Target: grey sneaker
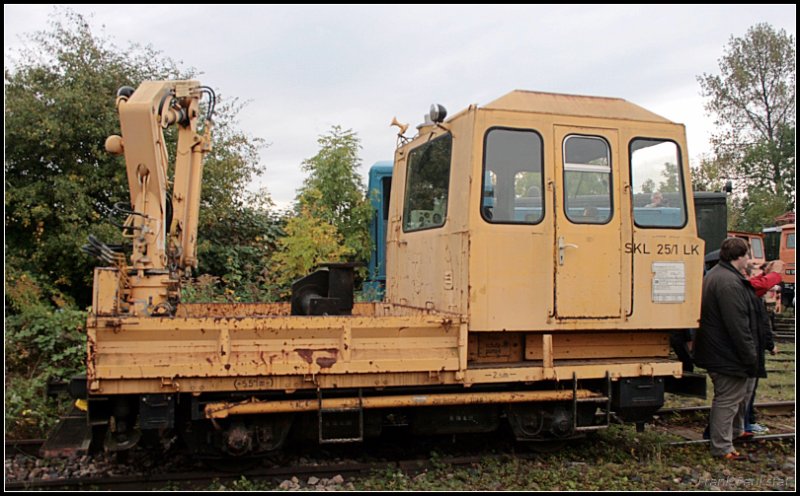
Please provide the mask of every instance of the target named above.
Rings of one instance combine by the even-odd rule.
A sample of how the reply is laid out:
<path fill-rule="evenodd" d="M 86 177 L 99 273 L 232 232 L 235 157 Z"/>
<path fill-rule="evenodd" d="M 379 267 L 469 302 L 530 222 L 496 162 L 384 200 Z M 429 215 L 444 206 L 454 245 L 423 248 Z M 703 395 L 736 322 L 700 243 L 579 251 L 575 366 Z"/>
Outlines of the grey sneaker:
<path fill-rule="evenodd" d="M 756 423 L 752 424 L 751 425 L 751 432 L 755 434 L 763 434 L 769 432 L 769 428 Z"/>

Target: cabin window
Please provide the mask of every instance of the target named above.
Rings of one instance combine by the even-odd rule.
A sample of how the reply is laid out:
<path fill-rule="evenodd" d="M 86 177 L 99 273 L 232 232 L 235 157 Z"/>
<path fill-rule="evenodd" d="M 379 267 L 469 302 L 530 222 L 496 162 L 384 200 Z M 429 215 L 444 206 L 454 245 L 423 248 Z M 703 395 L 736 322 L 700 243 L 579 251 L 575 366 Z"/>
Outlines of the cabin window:
<path fill-rule="evenodd" d="M 764 254 L 762 242 L 761 238 L 752 238 L 750 241 L 752 252 L 752 257 L 760 259 L 764 258 Z"/>
<path fill-rule="evenodd" d="M 403 226 L 404 232 L 408 232 L 439 227 L 444 225 L 446 219 L 451 161 L 452 145 L 452 137 L 449 133 L 422 145 L 412 150 L 408 159 L 406 188 L 403 215 Z"/>
<path fill-rule="evenodd" d="M 389 211 L 391 192 L 392 176 L 381 178 L 383 196 L 382 200 L 382 204 L 383 220 L 388 223 L 389 215 Z"/>
<path fill-rule="evenodd" d="M 609 222 L 613 215 L 611 185 L 611 170 L 610 147 L 604 139 L 599 137 L 570 135 L 566 137 L 563 144 L 564 172 L 564 201 L 565 215 L 571 222 L 581 224 L 604 224 Z"/>
<path fill-rule="evenodd" d="M 686 210 L 679 149 L 675 142 L 655 139 L 633 139 L 630 146 L 630 156 L 634 219 L 635 224 L 640 227 L 680 228 L 686 224 Z"/>
<path fill-rule="evenodd" d="M 519 130 L 503 128 L 493 128 L 486 132 L 484 143 L 483 184 L 481 206 L 481 215 L 487 222 L 496 223 L 537 224 L 544 218 L 543 200 L 542 147 L 542 137 L 532 130 Z"/>

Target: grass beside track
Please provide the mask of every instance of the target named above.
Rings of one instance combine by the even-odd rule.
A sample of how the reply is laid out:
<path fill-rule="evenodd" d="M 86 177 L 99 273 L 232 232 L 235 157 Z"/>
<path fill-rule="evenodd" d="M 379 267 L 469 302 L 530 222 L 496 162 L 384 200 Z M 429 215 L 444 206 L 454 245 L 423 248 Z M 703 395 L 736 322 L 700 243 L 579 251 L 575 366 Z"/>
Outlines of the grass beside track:
<path fill-rule="evenodd" d="M 747 448 L 752 460 L 745 462 L 724 462 L 711 457 L 707 445 L 669 446 L 670 437 L 654 432 L 636 433 L 633 426 L 614 425 L 607 430 L 594 434 L 585 440 L 571 443 L 557 453 L 541 454 L 525 459 L 510 455 L 488 455 L 480 462 L 456 467 L 436 461 L 441 455 L 430 453 L 434 468 L 418 473 L 408 473 L 395 469 L 387 469 L 368 476 L 345 480 L 345 484 L 330 489 L 429 491 L 484 491 L 651 490 L 794 490 L 796 484 L 793 458 L 795 442 L 774 442 L 752 443 Z M 208 490 L 278 490 L 278 483 L 251 481 L 244 478 L 229 485 L 212 484 Z M 315 487 L 301 481 L 294 489 L 309 490 Z"/>
<path fill-rule="evenodd" d="M 779 343 L 778 348 L 780 352 L 776 355 L 766 354 L 766 368 L 770 371 L 767 378 L 760 379 L 756 392 L 756 402 L 788 401 L 795 400 L 795 385 L 796 353 L 794 343 Z M 693 406 L 710 405 L 713 394 L 713 386 L 709 377 L 707 377 L 707 389 L 708 397 L 704 399 L 686 397 L 670 394 L 666 394 L 665 408 L 673 408 L 685 406 Z M 706 373 L 703 369 L 696 368 L 697 372 Z"/>

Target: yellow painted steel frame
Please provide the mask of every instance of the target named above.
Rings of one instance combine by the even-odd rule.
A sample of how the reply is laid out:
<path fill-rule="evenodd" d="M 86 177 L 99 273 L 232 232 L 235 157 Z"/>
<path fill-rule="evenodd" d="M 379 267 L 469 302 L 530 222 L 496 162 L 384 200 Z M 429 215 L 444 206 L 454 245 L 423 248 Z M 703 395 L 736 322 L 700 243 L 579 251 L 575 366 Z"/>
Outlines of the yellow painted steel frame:
<path fill-rule="evenodd" d="M 681 375 L 681 363 L 658 357 L 555 360 L 551 349 L 548 360 L 535 360 L 513 364 L 467 364 L 467 323 L 457 315 L 383 304 L 358 303 L 353 316 L 330 316 L 310 317 L 288 316 L 288 304 L 254 305 L 197 305 L 179 312 L 179 316 L 158 318 L 91 316 L 88 323 L 89 354 L 88 383 L 91 394 L 131 394 L 181 392 L 196 393 L 222 391 L 287 391 L 322 388 L 383 388 L 397 386 L 522 382 L 577 379 L 602 379 L 607 372 L 613 377 Z"/>
<path fill-rule="evenodd" d="M 385 408 L 442 406 L 468 404 L 515 403 L 549 401 L 568 401 L 573 399 L 573 390 L 551 391 L 484 392 L 476 394 L 464 393 L 383 396 L 360 398 L 341 398 L 321 400 L 303 400 L 261 401 L 254 399 L 236 403 L 220 402 L 207 404 L 205 408 L 206 418 L 224 418 L 230 415 L 297 412 L 318 410 L 320 406 L 324 409 Z M 577 399 L 600 398 L 602 394 L 580 389 L 574 395 Z"/>
<path fill-rule="evenodd" d="M 681 363 L 668 359 L 668 330 L 695 326 L 699 313 L 703 244 L 696 236 L 692 201 L 686 201 L 686 225 L 673 229 L 643 229 L 632 224 L 628 141 L 641 136 L 678 143 L 685 193 L 691 192 L 683 127 L 621 100 L 514 92 L 481 109 L 472 106 L 442 124 L 420 128 L 419 136 L 397 149 L 387 237 L 387 303 L 356 304 L 352 316 L 289 316 L 289 304 L 251 304 L 179 305 L 174 316 L 126 315 L 119 311 L 118 275 L 111 269 L 97 269 L 93 311 L 88 320 L 88 386 L 91 395 L 282 391 L 288 394 L 300 390 L 359 388 L 376 390 L 398 386 L 505 384 L 649 376 L 681 376 Z M 534 225 L 489 224 L 480 215 L 485 133 L 495 126 L 536 131 L 543 139 L 543 178 L 547 193 L 543 221 Z M 560 142 L 571 133 L 603 137 L 611 148 L 615 221 L 606 226 L 569 226 L 558 208 L 562 182 Z M 402 221 L 407 156 L 412 149 L 448 132 L 453 139 L 447 215 L 443 227 L 404 233 Z M 684 267 L 683 301 L 667 304 L 652 301 L 656 263 L 667 262 Z M 481 356 L 481 349 L 470 348 L 470 333 L 497 334 L 515 332 L 519 357 Z M 312 407 L 311 402 L 291 402 L 268 406 L 251 400 L 250 406 L 215 405 L 206 416 L 273 411 L 302 411 Z M 491 398 L 498 402 L 513 401 L 508 394 L 495 397 L 471 395 L 466 391 L 440 400 L 465 404 Z M 413 398 L 387 395 L 367 400 L 383 406 L 412 406 Z M 664 255 L 651 250 L 624 252 L 626 244 L 655 246 L 660 243 L 682 248 Z M 581 245 L 570 250 L 563 267 L 559 269 L 557 237 Z M 536 394 L 514 398 L 554 399 Z M 617 257 L 605 266 L 602 257 Z M 431 394 L 426 401 L 440 401 Z M 604 282 L 613 282 L 605 292 Z"/>
<path fill-rule="evenodd" d="M 569 332 L 696 328 L 700 307 L 704 245 L 697 235 L 684 127 L 621 99 L 515 91 L 481 108 L 472 105 L 440 126 L 422 128 L 418 137 L 397 149 L 387 235 L 387 302 L 465 313 L 470 321 L 470 332 L 523 331 Z M 487 131 L 498 129 L 523 131 L 541 137 L 543 219 L 536 224 L 487 222 L 479 213 L 484 193 L 482 181 Z M 632 178 L 629 147 L 632 141 L 642 137 L 674 143 L 678 152 L 676 165 L 682 179 L 685 224 L 677 227 L 638 227 L 633 221 Z M 604 140 L 609 145 L 611 220 L 605 224 L 578 224 L 564 216 L 564 173 L 562 146 L 567 136 L 589 136 Z M 404 233 L 402 223 L 408 156 L 415 149 L 449 132 L 453 138 L 447 213 L 443 227 Z M 683 271 L 681 301 L 654 301 L 653 294 L 659 279 L 657 269 L 665 264 Z M 558 250 L 560 238 L 570 249 Z"/>
<path fill-rule="evenodd" d="M 143 391 L 139 386 L 127 386 L 129 380 L 152 380 L 147 391 L 194 391 L 253 389 L 294 389 L 314 386 L 320 375 L 335 377 L 370 374 L 381 377 L 389 373 L 422 373 L 432 376 L 449 372 L 461 378 L 466 367 L 466 325 L 458 315 L 430 313 L 375 304 L 358 304 L 357 315 L 338 317 L 311 317 L 289 316 L 287 303 L 278 315 L 263 315 L 260 306 L 237 306 L 242 312 L 237 316 L 233 307 L 228 317 L 190 316 L 205 313 L 202 309 L 185 312 L 186 317 L 110 317 L 92 316 L 89 320 L 89 388 L 94 393 L 131 393 Z M 388 380 L 371 377 L 363 386 L 386 386 Z M 206 379 L 218 379 L 219 386 L 204 383 Z M 213 308 L 227 305 L 204 305 L 213 316 Z M 292 378 L 291 384 L 282 382 L 279 378 Z M 278 386 L 262 387 L 266 382 Z"/>

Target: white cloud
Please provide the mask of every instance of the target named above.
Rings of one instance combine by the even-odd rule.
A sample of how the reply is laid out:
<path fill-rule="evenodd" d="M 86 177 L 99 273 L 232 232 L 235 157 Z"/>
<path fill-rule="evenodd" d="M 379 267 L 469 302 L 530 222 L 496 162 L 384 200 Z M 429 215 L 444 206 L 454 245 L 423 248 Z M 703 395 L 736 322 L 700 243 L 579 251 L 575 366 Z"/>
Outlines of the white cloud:
<path fill-rule="evenodd" d="M 472 103 L 484 104 L 514 89 L 621 97 L 686 126 L 691 159 L 707 151 L 713 121 L 705 115 L 696 76 L 717 71 L 717 62 L 731 36 L 742 36 L 750 26 L 764 21 L 795 35 L 796 5 L 568 6 L 265 6 L 211 5 L 188 8 L 180 6 L 115 5 L 71 5 L 72 9 L 88 17 L 96 34 L 103 31 L 121 49 L 131 41 L 152 47 L 203 72 L 201 80 L 226 95 L 252 101 L 241 114 L 241 128 L 272 143 L 261 155 L 265 174 L 256 186 L 266 186 L 277 204 L 289 205 L 302 181 L 301 162 L 317 153 L 317 137 L 335 124 L 355 130 L 362 139 L 363 175 L 374 161 L 392 159 L 396 132 L 388 126 L 393 115 L 415 127 L 432 102 L 444 104 L 452 115 Z M 53 7 L 37 5 L 4 5 L 4 53 L 7 68 L 11 51 L 20 46 L 20 34 L 46 29 Z"/>

